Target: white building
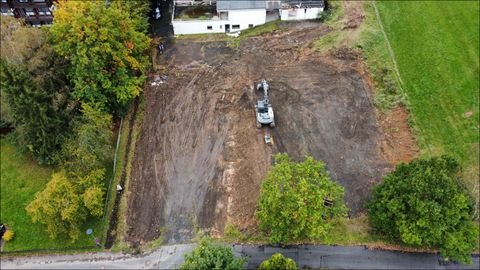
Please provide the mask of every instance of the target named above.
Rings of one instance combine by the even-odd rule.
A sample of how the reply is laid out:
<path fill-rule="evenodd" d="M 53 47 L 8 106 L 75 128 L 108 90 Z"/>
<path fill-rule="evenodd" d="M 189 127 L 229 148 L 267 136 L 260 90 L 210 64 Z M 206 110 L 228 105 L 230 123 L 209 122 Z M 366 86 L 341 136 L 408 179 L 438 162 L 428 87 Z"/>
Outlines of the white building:
<path fill-rule="evenodd" d="M 311 0 L 307 1 L 297 0 L 282 0 L 280 11 L 280 16 L 281 20 L 301 20 L 316 19 L 320 17 L 320 15 L 324 10 L 325 5 L 324 0 Z"/>
<path fill-rule="evenodd" d="M 185 0 L 179 1 L 175 1 L 174 12 L 172 23 L 175 35 L 187 34 L 210 33 L 222 33 L 235 32 L 266 23 L 266 2 L 253 0 L 225 0 L 194 2 L 185 4 Z"/>
<path fill-rule="evenodd" d="M 279 19 L 284 20 L 301 20 L 318 18 L 324 7 L 324 0 L 311 0 L 307 1 L 297 0 L 174 0 L 174 9 L 172 17 L 172 24 L 175 35 L 207 33 L 222 33 L 235 32 L 260 25 L 268 21 Z"/>

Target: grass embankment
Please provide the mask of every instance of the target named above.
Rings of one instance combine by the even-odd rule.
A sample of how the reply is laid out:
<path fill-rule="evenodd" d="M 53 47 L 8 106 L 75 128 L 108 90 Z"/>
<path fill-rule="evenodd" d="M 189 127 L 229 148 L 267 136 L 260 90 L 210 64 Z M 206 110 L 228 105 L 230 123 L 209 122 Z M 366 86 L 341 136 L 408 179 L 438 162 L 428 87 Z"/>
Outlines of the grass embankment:
<path fill-rule="evenodd" d="M 17 251 L 47 249 L 77 248 L 94 245 L 94 239 L 85 235 L 77 241 L 73 243 L 69 240 L 64 238 L 51 239 L 45 231 L 45 227 L 39 223 L 33 223 L 24 208 L 34 199 L 36 193 L 44 189 L 49 180 L 53 170 L 51 167 L 41 166 L 31 157 L 27 154 L 21 153 L 11 144 L 3 138 L 0 143 L 0 211 L 1 223 L 12 229 L 15 233 L 14 239 L 4 245 L 4 251 Z M 99 232 L 100 221 L 98 220 L 86 225 L 84 229 L 93 228 L 94 232 Z"/>
<path fill-rule="evenodd" d="M 112 184 L 112 192 L 115 194 L 116 185 L 121 182 L 121 177 L 125 177 L 125 182 L 123 187 L 123 195 L 119 204 L 118 217 L 115 241 L 111 249 L 113 251 L 130 251 L 128 245 L 124 240 L 124 236 L 127 230 L 126 219 L 127 203 L 129 191 L 128 189 L 129 185 L 134 157 L 136 142 L 141 130 L 141 127 L 143 122 L 145 102 L 141 97 L 135 116 L 132 108 L 127 116 L 124 120 L 123 126 L 121 132 L 121 136 L 118 154 L 118 161 L 115 174 L 115 177 Z M 111 197 L 110 209 L 113 209 L 113 203 L 116 195 Z M 127 145 L 129 134 L 131 137 L 130 142 L 130 146 Z"/>
<path fill-rule="evenodd" d="M 403 87 L 408 97 L 409 108 L 417 130 L 419 143 L 423 156 L 431 156 L 443 154 L 450 154 L 459 160 L 464 170 L 464 178 L 468 187 L 476 197 L 478 210 L 479 184 L 479 34 L 479 1 L 452 2 L 438 1 L 378 1 L 377 6 L 387 35 L 393 49 L 403 83 Z"/>

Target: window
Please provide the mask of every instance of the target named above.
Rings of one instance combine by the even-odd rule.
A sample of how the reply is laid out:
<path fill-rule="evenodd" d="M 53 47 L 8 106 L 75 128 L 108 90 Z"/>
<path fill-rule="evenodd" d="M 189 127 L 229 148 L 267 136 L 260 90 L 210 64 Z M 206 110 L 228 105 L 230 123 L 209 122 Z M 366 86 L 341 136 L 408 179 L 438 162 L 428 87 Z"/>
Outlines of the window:
<path fill-rule="evenodd" d="M 207 26 L 207 30 L 212 30 L 212 26 Z"/>
<path fill-rule="evenodd" d="M 221 30 L 223 26 L 221 25 L 219 27 Z"/>
<path fill-rule="evenodd" d="M 240 25 L 232 25 L 232 29 L 240 29 Z"/>
<path fill-rule="evenodd" d="M 33 9 L 31 8 L 24 8 L 24 11 L 26 15 L 30 17 L 31 16 L 35 16 L 35 13 Z"/>
<path fill-rule="evenodd" d="M 228 12 L 219 12 L 219 16 L 221 20 L 228 20 Z"/>
<path fill-rule="evenodd" d="M 5 16 L 13 15 L 12 11 L 8 8 L 1 8 L 1 14 Z"/>
<path fill-rule="evenodd" d="M 18 2 L 23 3 L 25 3 L 29 1 L 27 0 L 18 0 Z"/>
<path fill-rule="evenodd" d="M 46 8 L 42 8 L 38 9 L 38 12 L 40 16 L 49 16 L 51 14 L 49 9 L 45 7 Z"/>
<path fill-rule="evenodd" d="M 253 28 L 254 25 L 253 24 L 249 24 L 248 26 L 249 28 Z"/>

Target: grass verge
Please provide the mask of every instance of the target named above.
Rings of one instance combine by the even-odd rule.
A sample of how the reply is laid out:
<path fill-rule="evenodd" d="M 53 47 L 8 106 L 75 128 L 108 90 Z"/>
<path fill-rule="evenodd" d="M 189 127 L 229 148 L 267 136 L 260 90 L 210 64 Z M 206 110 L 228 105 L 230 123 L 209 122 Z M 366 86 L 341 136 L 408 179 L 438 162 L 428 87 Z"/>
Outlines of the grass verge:
<path fill-rule="evenodd" d="M 144 115 L 144 108 L 145 104 L 143 98 L 141 98 L 134 119 L 133 110 L 131 110 L 126 118 L 125 118 L 122 130 L 122 138 L 120 143 L 119 160 L 121 159 L 121 167 L 120 162 L 114 180 L 115 186 L 120 182 L 122 175 L 122 170 L 125 170 L 125 182 L 123 188 L 124 196 L 121 197 L 118 213 L 118 219 L 116 234 L 117 236 L 111 249 L 113 252 L 118 251 L 129 251 L 130 249 L 124 239 L 124 236 L 127 230 L 126 219 L 127 203 L 129 191 L 128 189 L 129 185 L 134 157 L 136 141 L 140 133 Z M 127 146 L 128 138 L 130 131 L 131 133 L 130 147 Z M 128 153 L 125 152 L 129 149 Z"/>

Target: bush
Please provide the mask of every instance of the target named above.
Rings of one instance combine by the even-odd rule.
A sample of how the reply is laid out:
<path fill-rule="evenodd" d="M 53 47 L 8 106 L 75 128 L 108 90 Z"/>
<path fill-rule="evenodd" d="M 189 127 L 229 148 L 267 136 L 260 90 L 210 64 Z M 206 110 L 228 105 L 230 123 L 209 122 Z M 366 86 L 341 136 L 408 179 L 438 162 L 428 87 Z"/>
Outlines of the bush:
<path fill-rule="evenodd" d="M 260 224 L 260 228 L 269 234 L 271 243 L 279 243 L 306 238 L 313 239 L 321 239 L 326 236 L 331 226 L 330 221 L 334 219 L 345 215 L 347 209 L 343 200 L 344 190 L 342 186 L 332 181 L 322 161 L 315 161 L 312 157 L 308 157 L 301 163 L 292 162 L 287 154 L 277 154 L 275 158 L 275 164 L 262 184 L 257 214 Z"/>
<path fill-rule="evenodd" d="M 7 242 L 11 241 L 14 237 L 14 231 L 10 229 L 9 229 L 7 230 L 6 230 L 2 238 L 3 240 Z"/>
<path fill-rule="evenodd" d="M 219 244 L 213 244 L 207 239 L 202 239 L 198 247 L 193 250 L 191 254 L 185 254 L 185 261 L 179 269 L 190 270 L 194 269 L 196 270 L 227 269 L 231 270 L 238 269 L 242 269 L 247 259 L 243 258 L 235 258 L 231 247 L 224 246 Z"/>
<path fill-rule="evenodd" d="M 267 260 L 262 262 L 259 268 L 259 270 L 296 270 L 297 268 L 296 262 L 289 258 L 285 258 L 282 254 L 278 253 L 272 255 L 270 259 Z"/>
<path fill-rule="evenodd" d="M 372 199 L 368 206 L 370 222 L 377 233 L 383 235 L 389 239 L 413 246 L 440 248 L 442 256 L 463 262 L 470 262 L 470 252 L 474 249 L 477 230 L 472 218 L 474 208 L 473 200 L 464 187 L 460 184 L 458 163 L 450 157 L 443 156 L 424 160 L 415 160 L 408 164 L 401 164 L 391 173 L 386 176 L 383 183 L 374 188 Z"/>

